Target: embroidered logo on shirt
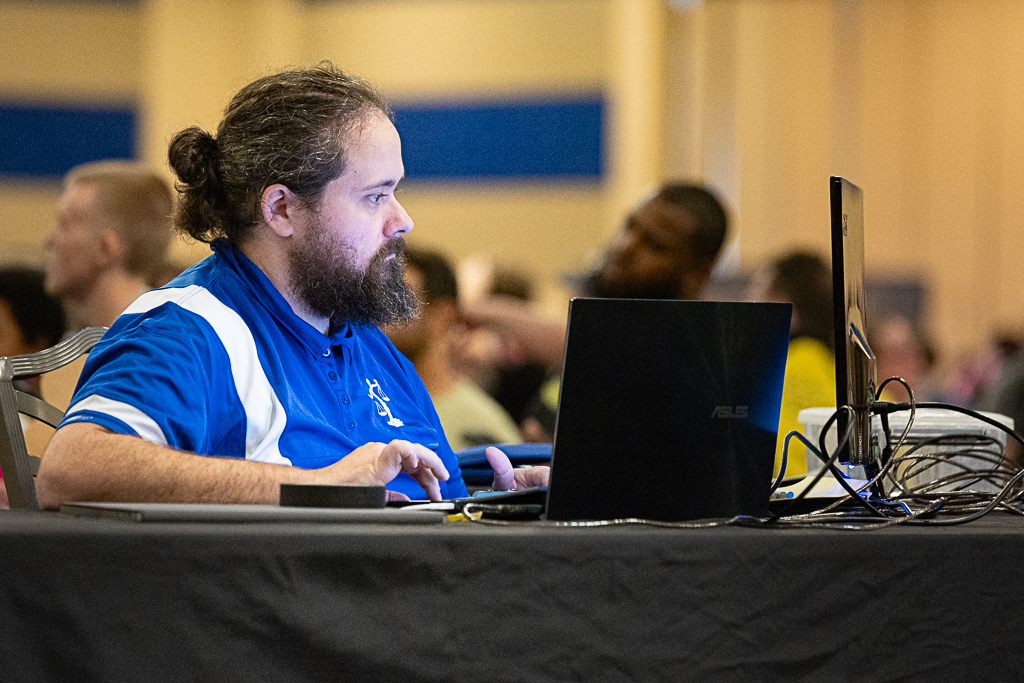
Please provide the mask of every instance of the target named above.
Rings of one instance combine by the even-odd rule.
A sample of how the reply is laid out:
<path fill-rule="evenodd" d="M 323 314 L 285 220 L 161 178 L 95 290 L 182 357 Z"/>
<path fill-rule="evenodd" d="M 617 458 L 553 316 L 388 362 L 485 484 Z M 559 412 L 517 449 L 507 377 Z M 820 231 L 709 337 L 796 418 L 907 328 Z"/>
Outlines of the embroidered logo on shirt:
<path fill-rule="evenodd" d="M 384 393 L 377 380 L 370 381 L 366 379 L 369 390 L 368 396 L 375 402 L 378 414 L 383 417 L 388 417 L 387 424 L 394 427 L 400 427 L 405 425 L 400 419 L 393 416 L 387 404 L 390 400 Z"/>

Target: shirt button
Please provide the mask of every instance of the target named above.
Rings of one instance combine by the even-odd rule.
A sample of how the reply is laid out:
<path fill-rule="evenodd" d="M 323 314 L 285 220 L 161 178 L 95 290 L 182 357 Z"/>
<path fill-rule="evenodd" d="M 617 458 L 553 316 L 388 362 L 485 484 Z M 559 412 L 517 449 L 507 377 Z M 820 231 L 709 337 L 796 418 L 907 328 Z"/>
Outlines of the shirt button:
<path fill-rule="evenodd" d="M 329 347 L 323 354 L 324 357 L 328 357 L 331 355 L 331 351 Z"/>
<path fill-rule="evenodd" d="M 337 380 L 338 378 L 337 374 L 333 371 L 330 371 L 328 374 L 329 378 L 333 381 L 333 380 Z"/>
<path fill-rule="evenodd" d="M 355 423 L 353 420 L 349 420 L 347 423 L 348 428 L 350 429 L 354 429 L 355 427 Z"/>
<path fill-rule="evenodd" d="M 342 400 L 343 404 L 348 405 L 350 402 L 350 400 L 346 393 L 345 395 L 342 396 Z"/>

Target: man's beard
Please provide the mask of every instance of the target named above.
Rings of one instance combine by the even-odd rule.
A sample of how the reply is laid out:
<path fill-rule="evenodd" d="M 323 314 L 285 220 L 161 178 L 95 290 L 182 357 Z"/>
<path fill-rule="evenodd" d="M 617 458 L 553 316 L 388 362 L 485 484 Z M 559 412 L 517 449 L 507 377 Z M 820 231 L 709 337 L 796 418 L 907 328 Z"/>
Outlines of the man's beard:
<path fill-rule="evenodd" d="M 409 321 L 415 314 L 418 304 L 415 294 L 403 279 L 405 241 L 400 237 L 391 238 L 375 253 L 364 271 L 352 265 L 350 248 L 328 232 L 319 219 L 314 219 L 306 239 L 290 251 L 291 283 L 293 290 L 313 313 L 330 319 L 332 331 L 345 323 L 372 327 Z"/>

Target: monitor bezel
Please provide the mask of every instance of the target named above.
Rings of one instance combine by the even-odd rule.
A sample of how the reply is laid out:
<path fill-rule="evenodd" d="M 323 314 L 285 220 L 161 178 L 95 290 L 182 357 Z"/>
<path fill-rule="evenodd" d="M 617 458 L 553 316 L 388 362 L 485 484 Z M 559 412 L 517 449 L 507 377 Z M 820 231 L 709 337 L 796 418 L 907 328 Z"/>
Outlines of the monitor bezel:
<path fill-rule="evenodd" d="M 838 462 L 854 465 L 866 465 L 874 461 L 870 415 L 876 387 L 876 360 L 867 338 L 867 320 L 865 303 L 863 193 L 858 186 L 839 176 L 832 176 L 830 180 L 831 226 L 836 394 L 837 410 L 843 406 L 851 407 L 854 425 L 851 437 L 839 451 Z M 841 410 L 836 420 L 840 445 L 849 426 L 850 414 Z"/>

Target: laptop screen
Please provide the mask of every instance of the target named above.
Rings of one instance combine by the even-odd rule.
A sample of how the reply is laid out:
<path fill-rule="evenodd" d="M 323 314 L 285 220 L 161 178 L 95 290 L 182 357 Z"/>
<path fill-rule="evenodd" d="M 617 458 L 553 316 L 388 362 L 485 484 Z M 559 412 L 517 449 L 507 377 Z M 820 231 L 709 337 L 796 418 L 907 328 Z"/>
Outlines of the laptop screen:
<path fill-rule="evenodd" d="M 573 299 L 570 310 L 547 505 L 548 520 L 589 520 L 634 517 L 667 521 L 767 514 L 789 335 L 790 304 L 649 300 Z"/>

